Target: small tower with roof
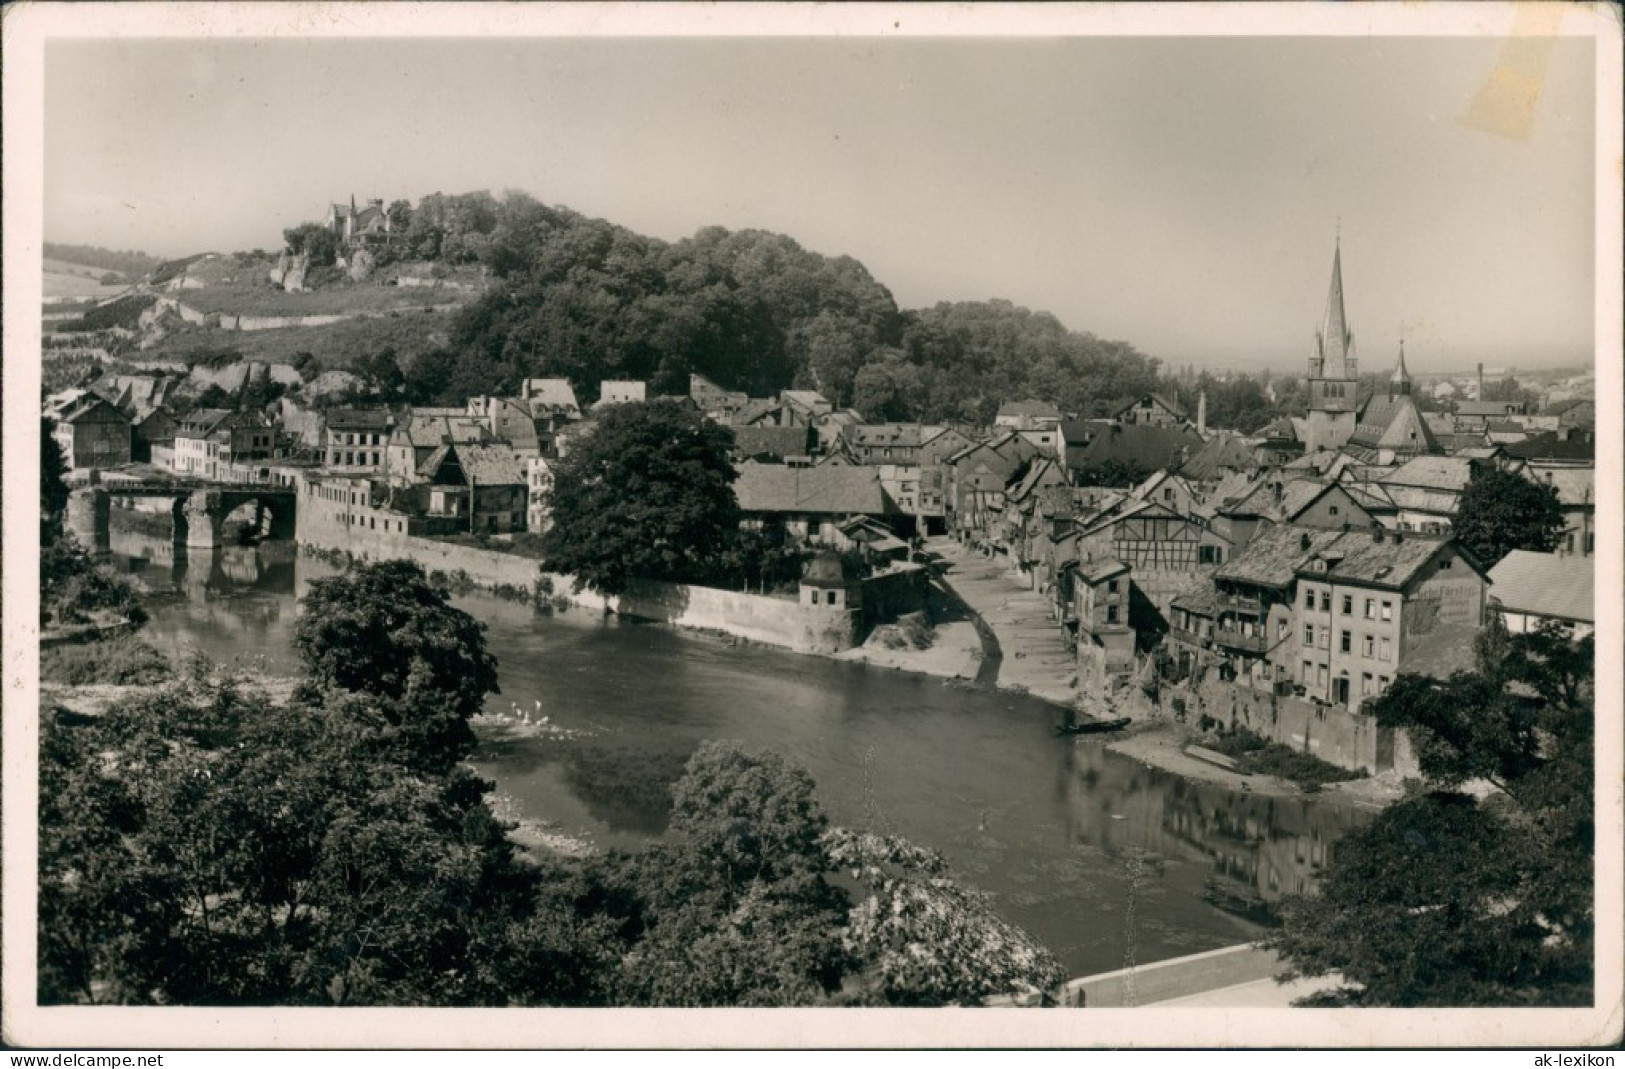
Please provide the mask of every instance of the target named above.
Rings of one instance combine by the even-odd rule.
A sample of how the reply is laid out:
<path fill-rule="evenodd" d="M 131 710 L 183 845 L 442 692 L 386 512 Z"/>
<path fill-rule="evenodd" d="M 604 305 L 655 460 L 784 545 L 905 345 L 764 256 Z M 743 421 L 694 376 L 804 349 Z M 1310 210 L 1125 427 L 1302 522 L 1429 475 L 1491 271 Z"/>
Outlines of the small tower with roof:
<path fill-rule="evenodd" d="M 861 584 L 854 570 L 840 554 L 827 549 L 818 553 L 806 566 L 800 584 L 800 601 L 803 606 L 835 609 L 856 609 L 861 607 Z"/>

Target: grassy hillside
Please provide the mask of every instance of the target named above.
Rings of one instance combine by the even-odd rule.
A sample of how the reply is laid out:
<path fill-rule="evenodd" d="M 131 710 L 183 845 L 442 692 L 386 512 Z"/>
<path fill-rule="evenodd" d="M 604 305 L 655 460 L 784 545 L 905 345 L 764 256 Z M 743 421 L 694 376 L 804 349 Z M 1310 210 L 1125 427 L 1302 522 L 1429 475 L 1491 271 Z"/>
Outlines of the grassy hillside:
<path fill-rule="evenodd" d="M 171 359 L 187 362 L 187 356 L 231 349 L 246 359 L 291 363 L 301 351 L 313 354 L 326 369 L 346 369 L 359 357 L 393 347 L 404 365 L 436 344 L 446 344 L 450 331 L 451 313 L 415 311 L 375 318 L 351 320 L 326 326 L 243 332 L 219 330 L 197 330 L 171 336 L 139 354 L 142 359 Z"/>

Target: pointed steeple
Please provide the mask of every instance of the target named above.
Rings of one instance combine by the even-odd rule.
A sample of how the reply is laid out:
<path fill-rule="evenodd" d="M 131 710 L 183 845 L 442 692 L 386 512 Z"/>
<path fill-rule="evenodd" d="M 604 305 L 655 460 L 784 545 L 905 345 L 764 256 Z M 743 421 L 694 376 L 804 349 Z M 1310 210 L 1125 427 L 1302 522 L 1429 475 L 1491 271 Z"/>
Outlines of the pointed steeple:
<path fill-rule="evenodd" d="M 1334 254 L 1330 288 L 1322 327 L 1316 337 L 1316 377 L 1340 379 L 1357 377 L 1352 365 L 1353 337 L 1347 326 L 1341 272 L 1339 236 Z"/>
<path fill-rule="evenodd" d="M 1401 339 L 1399 345 L 1399 352 L 1396 367 L 1390 379 L 1389 396 L 1397 396 L 1411 393 L 1411 380 L 1406 367 L 1404 355 L 1403 340 Z"/>

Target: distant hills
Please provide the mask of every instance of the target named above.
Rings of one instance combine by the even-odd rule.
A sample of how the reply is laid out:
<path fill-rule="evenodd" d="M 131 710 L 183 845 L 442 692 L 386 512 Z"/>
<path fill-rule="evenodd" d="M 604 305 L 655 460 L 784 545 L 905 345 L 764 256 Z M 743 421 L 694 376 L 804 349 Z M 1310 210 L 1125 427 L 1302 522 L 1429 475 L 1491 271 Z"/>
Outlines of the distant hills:
<path fill-rule="evenodd" d="M 43 248 L 44 258 L 49 261 L 58 261 L 64 264 L 76 265 L 114 273 L 121 276 L 121 281 L 134 282 L 143 278 L 159 265 L 160 259 L 135 250 L 117 251 L 93 246 L 57 243 L 46 241 Z"/>

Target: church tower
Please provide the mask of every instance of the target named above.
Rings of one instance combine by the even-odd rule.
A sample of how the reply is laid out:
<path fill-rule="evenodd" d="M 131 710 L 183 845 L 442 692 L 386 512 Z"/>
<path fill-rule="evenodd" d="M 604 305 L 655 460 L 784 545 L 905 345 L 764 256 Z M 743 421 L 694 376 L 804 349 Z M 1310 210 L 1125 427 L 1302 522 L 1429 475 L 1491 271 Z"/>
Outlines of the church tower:
<path fill-rule="evenodd" d="M 1334 254 L 1330 288 L 1322 327 L 1317 333 L 1308 366 L 1308 412 L 1305 431 L 1305 450 L 1309 453 L 1322 449 L 1340 449 L 1355 432 L 1358 373 L 1353 334 L 1348 328 L 1344 305 L 1339 239 Z"/>

